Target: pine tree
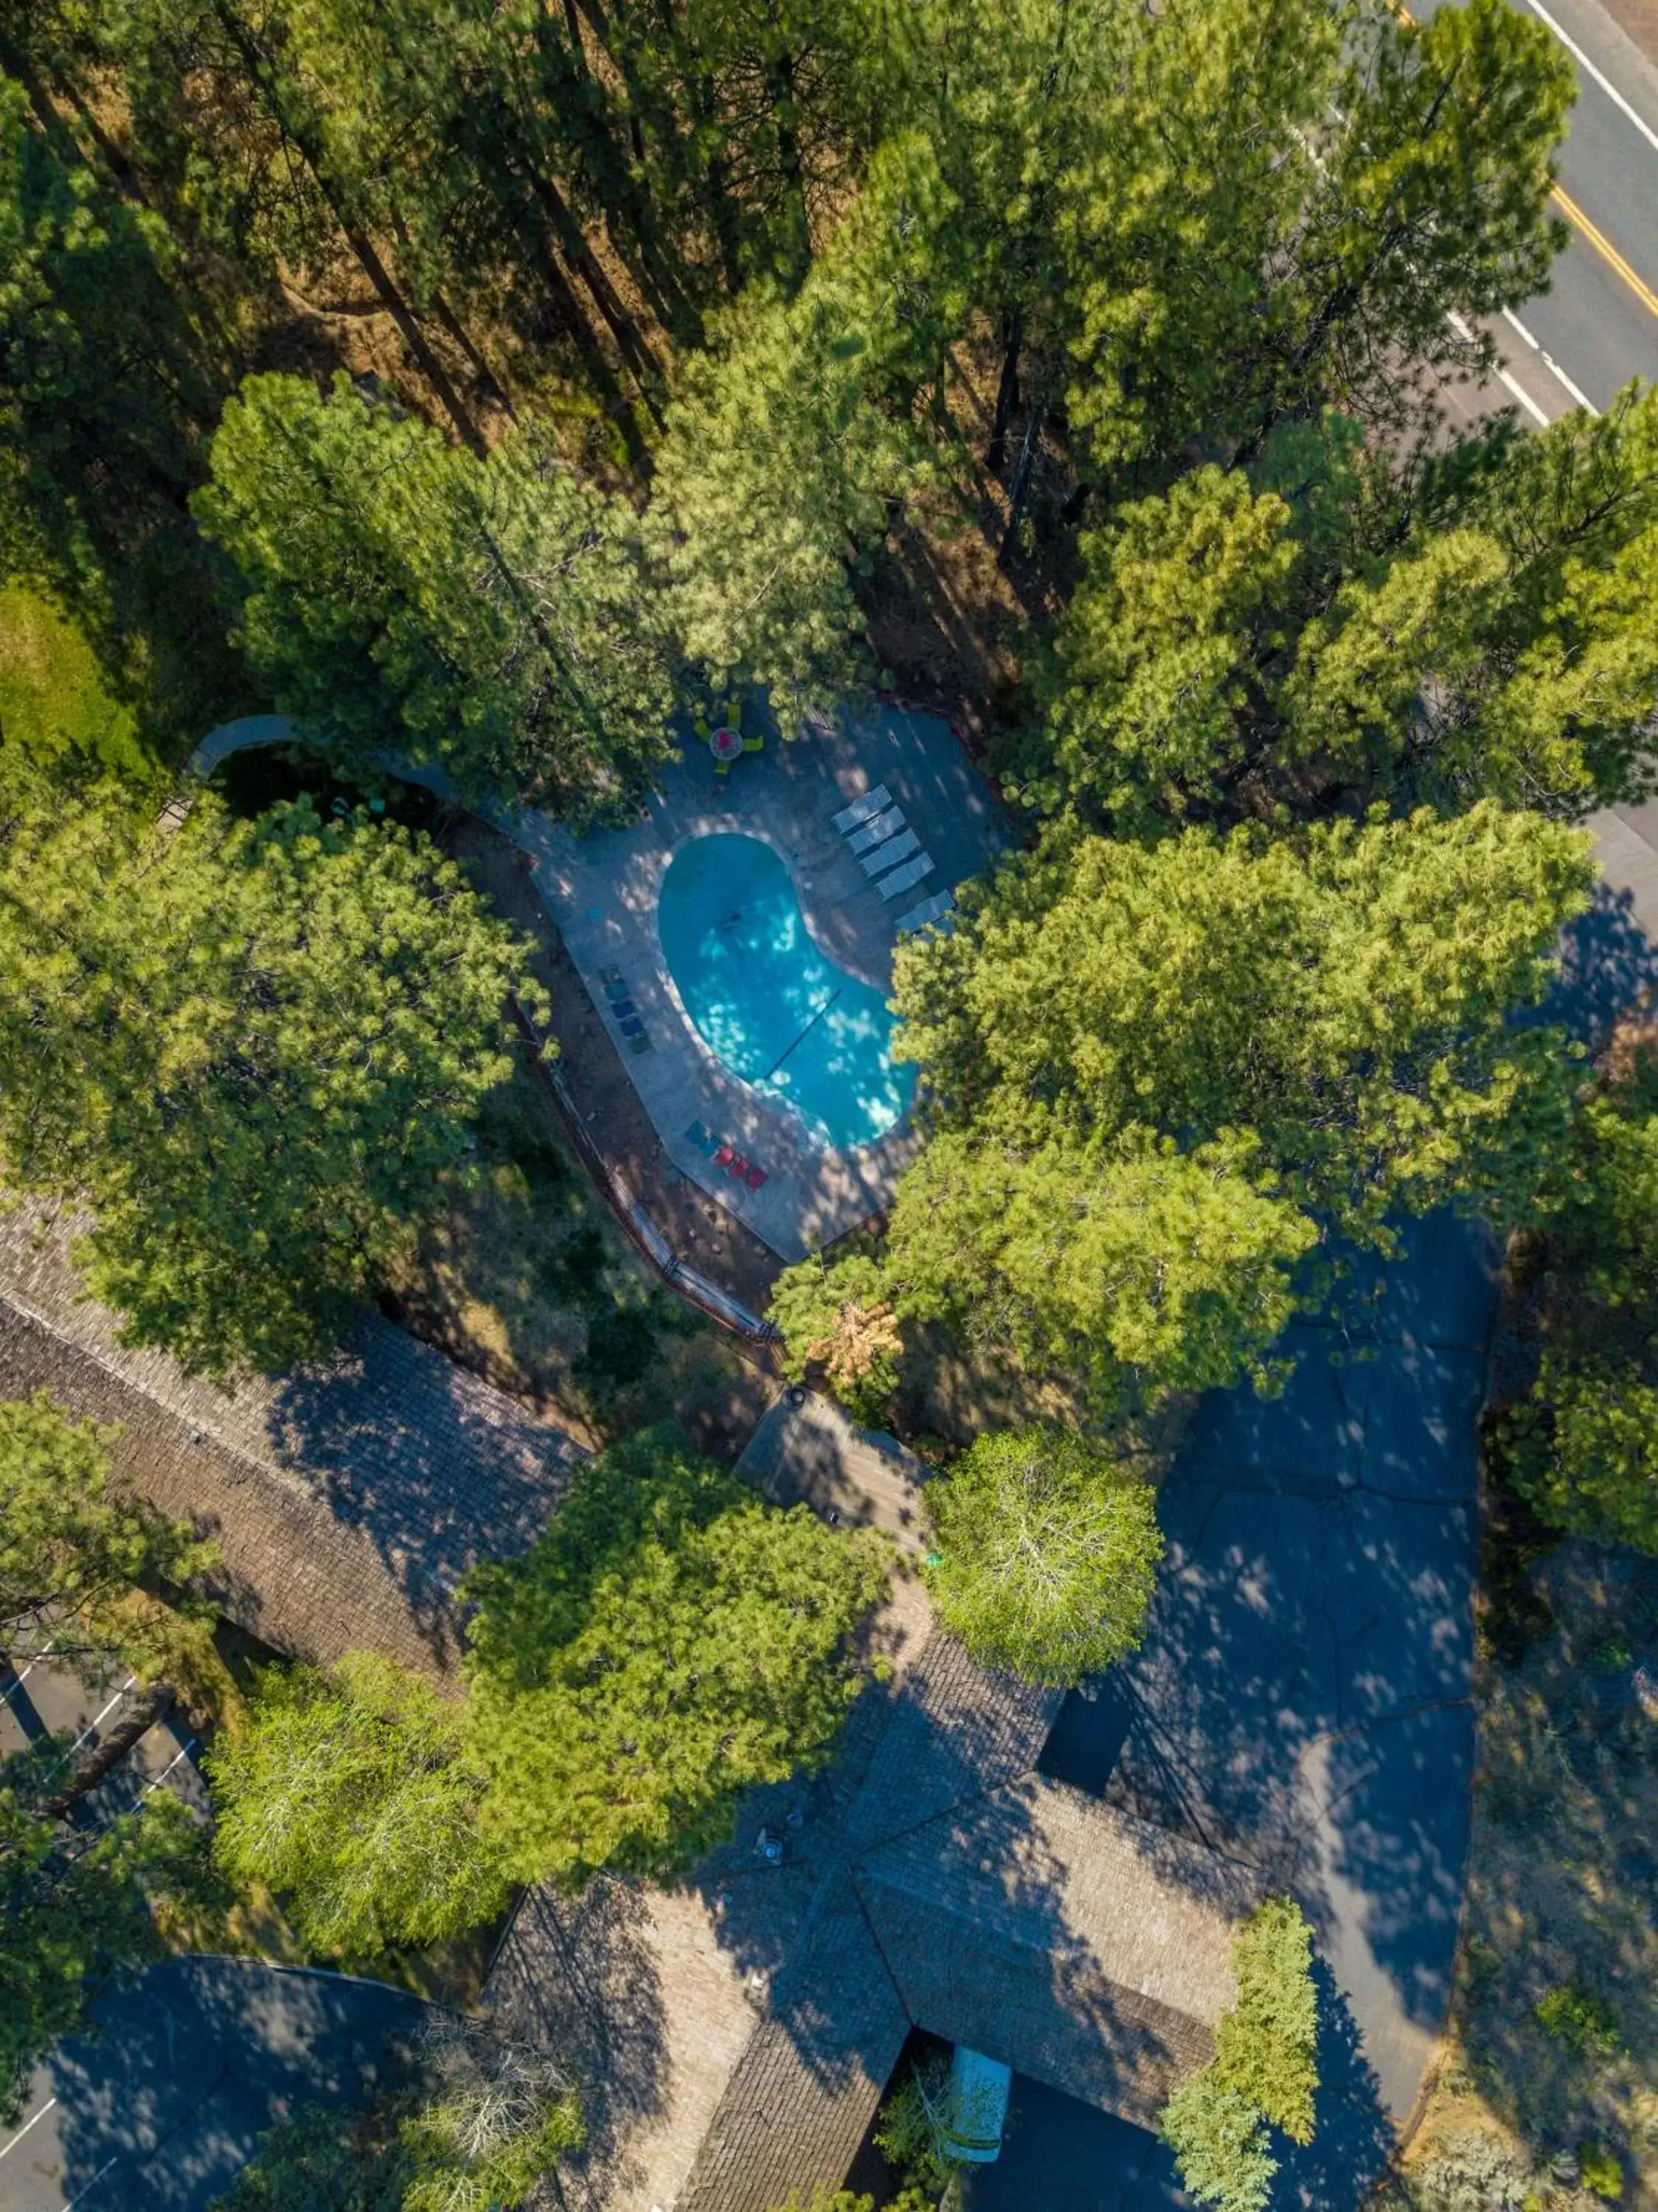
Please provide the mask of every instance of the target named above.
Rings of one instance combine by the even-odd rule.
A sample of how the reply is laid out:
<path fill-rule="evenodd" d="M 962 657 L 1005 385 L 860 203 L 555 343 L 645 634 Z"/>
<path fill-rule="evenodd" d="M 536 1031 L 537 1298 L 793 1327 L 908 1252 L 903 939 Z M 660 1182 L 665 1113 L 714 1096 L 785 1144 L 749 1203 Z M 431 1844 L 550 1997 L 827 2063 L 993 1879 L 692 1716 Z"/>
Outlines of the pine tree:
<path fill-rule="evenodd" d="M 661 1429 L 616 1445 L 582 1469 L 549 1529 L 526 1558 L 475 1570 L 466 1590 L 477 1605 L 468 1667 L 472 1744 L 490 1778 L 481 1819 L 518 1878 L 578 1886 L 600 1868 L 655 1875 L 681 1867 L 728 1833 L 741 1793 L 821 1760 L 860 1682 L 847 1641 L 886 1583 L 881 1546 L 871 1534 L 831 1531 L 803 1508 L 781 1513 L 687 1449 L 676 1432 Z"/>
<path fill-rule="evenodd" d="M 633 516 L 625 502 L 577 483 L 540 437 L 521 432 L 481 462 L 411 416 L 360 397 L 342 374 L 326 396 L 296 377 L 250 378 L 227 409 L 211 452 L 212 479 L 195 501 L 203 527 L 234 559 L 247 589 L 240 637 L 281 708 L 305 728 L 369 756 L 390 747 L 442 765 L 469 796 L 523 793 L 582 820 L 623 804 L 668 754 L 669 649 L 641 570 Z"/>
<path fill-rule="evenodd" d="M 669 610 L 687 653 L 719 684 L 741 679 L 765 685 L 786 731 L 796 731 L 805 713 L 858 684 L 866 669 L 856 641 L 863 626 L 849 572 L 865 564 L 896 509 L 927 476 L 907 405 L 937 357 L 929 331 L 927 238 L 945 213 L 941 184 L 925 145 L 906 139 L 888 150 L 857 206 L 795 298 L 758 284 L 716 325 L 713 349 L 689 364 L 657 456 L 647 532 L 669 579 Z"/>
<path fill-rule="evenodd" d="M 1082 1376 L 1103 1400 L 1215 1384 L 1260 1363 L 1299 1297 L 1297 1262 L 1327 1228 L 1386 1249 L 1390 1216 L 1460 1201 L 1515 1219 L 1566 1141 L 1573 1067 L 1551 1031 L 1512 1028 L 1510 1015 L 1543 994 L 1557 928 L 1587 899 L 1592 868 L 1582 834 L 1485 803 L 1462 817 L 1320 823 L 1292 836 L 1193 831 L 1146 847 L 1055 833 L 1033 858 L 1007 866 L 951 937 L 904 948 L 897 959 L 901 1052 L 921 1064 L 935 1133 L 899 1187 L 886 1254 L 889 1293 L 902 1313 L 950 1318 L 1045 1372 Z"/>
<path fill-rule="evenodd" d="M 510 993 L 539 1002 L 519 944 L 425 841 L 364 816 L 324 823 L 306 801 L 238 823 L 205 796 L 170 842 L 107 799 L 72 804 L 50 791 L 8 822 L 0 855 L 0 1152 L 11 1188 L 87 1204 L 93 1218 L 75 1247 L 89 1290 L 123 1315 L 131 1340 L 165 1346 L 192 1368 L 281 1367 L 326 1349 L 357 1300 L 373 1295 L 460 1161 L 478 1101 L 510 1072 Z"/>

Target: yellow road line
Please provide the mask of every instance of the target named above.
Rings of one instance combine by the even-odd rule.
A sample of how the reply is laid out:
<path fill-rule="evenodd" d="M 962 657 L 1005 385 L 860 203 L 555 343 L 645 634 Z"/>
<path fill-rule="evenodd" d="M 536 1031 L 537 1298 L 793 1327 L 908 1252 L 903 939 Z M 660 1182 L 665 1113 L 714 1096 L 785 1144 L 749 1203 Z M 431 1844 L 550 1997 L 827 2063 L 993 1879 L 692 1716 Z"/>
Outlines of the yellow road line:
<path fill-rule="evenodd" d="M 1551 196 L 1564 215 L 1652 313 L 1658 317 L 1658 295 L 1649 286 L 1588 216 L 1560 186 L 1555 186 Z"/>

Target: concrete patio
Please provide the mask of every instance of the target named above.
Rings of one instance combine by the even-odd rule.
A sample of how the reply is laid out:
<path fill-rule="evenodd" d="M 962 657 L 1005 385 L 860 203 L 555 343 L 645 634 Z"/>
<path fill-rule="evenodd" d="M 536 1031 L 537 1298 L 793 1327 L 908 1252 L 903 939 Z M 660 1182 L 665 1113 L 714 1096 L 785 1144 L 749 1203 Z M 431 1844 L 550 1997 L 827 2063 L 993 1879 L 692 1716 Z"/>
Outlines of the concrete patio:
<path fill-rule="evenodd" d="M 538 812 L 525 811 L 501 824 L 534 859 L 533 881 L 675 1166 L 790 1261 L 842 1236 L 884 1206 L 915 1142 L 906 1124 L 856 1150 L 837 1151 L 791 1105 L 741 1079 L 709 1048 L 691 1023 L 663 957 L 656 915 L 661 882 L 674 855 L 695 838 L 733 830 L 764 840 L 785 860 L 807 926 L 820 949 L 839 966 L 883 993 L 889 990 L 899 921 L 918 902 L 981 872 L 1009 840 L 991 793 L 942 719 L 879 706 L 786 745 L 769 733 L 764 750 L 746 753 L 721 777 L 706 747 L 691 739 L 636 823 L 576 837 Z M 910 894 L 885 901 L 831 818 L 856 798 L 884 785 L 936 866 Z M 716 1166 L 689 1135 L 697 1123 L 765 1171 L 762 1187 L 752 1191 Z M 605 989 L 605 976 L 619 977 L 649 1048 L 636 1051 Z"/>

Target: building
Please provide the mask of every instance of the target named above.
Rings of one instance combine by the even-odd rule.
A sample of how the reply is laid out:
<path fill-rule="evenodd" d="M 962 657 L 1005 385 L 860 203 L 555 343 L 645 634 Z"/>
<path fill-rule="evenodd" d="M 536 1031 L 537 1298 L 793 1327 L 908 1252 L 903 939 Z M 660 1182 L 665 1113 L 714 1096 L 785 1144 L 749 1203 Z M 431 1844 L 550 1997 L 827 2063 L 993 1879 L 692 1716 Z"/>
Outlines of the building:
<path fill-rule="evenodd" d="M 69 1259 L 72 1221 L 28 1204 L 0 1215 L 0 1395 L 16 1398 L 43 1388 L 73 1413 L 121 1426 L 111 1458 L 118 1478 L 173 1516 L 191 1517 L 218 1542 L 222 1559 L 216 1594 L 226 1615 L 282 1651 L 328 1661 L 353 1647 L 372 1647 L 409 1665 L 445 1673 L 458 1651 L 457 1580 L 475 1559 L 525 1550 L 550 1518 L 582 1451 L 564 1431 L 377 1316 L 365 1313 L 335 1358 L 301 1375 L 240 1379 L 232 1390 L 184 1373 L 167 1354 L 123 1346 L 115 1318 L 82 1295 Z"/>

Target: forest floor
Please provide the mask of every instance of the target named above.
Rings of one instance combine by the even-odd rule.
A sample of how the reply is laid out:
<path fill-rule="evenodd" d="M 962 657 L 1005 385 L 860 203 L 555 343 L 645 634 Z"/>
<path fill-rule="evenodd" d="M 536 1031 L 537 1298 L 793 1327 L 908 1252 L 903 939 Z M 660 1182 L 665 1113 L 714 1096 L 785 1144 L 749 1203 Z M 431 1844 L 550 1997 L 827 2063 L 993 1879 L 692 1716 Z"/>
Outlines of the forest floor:
<path fill-rule="evenodd" d="M 582 1160 L 526 1044 L 514 1080 L 485 1104 L 472 1169 L 456 1179 L 422 1244 L 418 1267 L 396 1286 L 402 1319 L 499 1387 L 544 1403 L 594 1446 L 655 1421 L 676 1418 L 700 1447 L 727 1459 L 740 1450 L 778 1387 L 767 1355 L 740 1342 L 660 1284 L 623 1234 Z M 735 1220 L 684 1179 L 666 1156 L 595 1011 L 536 898 L 523 856 L 497 833 L 468 817 L 450 829 L 447 844 L 497 911 L 524 931 L 553 1007 L 551 1029 L 579 1110 L 602 1136 L 603 1148 L 680 1255 L 755 1310 L 764 1311 L 780 1262 Z"/>
<path fill-rule="evenodd" d="M 1618 2199 L 1641 2212 L 1658 2204 L 1658 1561 L 1571 1540 L 1501 1580 L 1493 1605 L 1490 1576 L 1478 1685 L 1478 1765 L 1461 1952 L 1447 2054 L 1405 2166 L 1424 2212 L 1501 2212 L 1529 2205 L 1557 2212 Z"/>

